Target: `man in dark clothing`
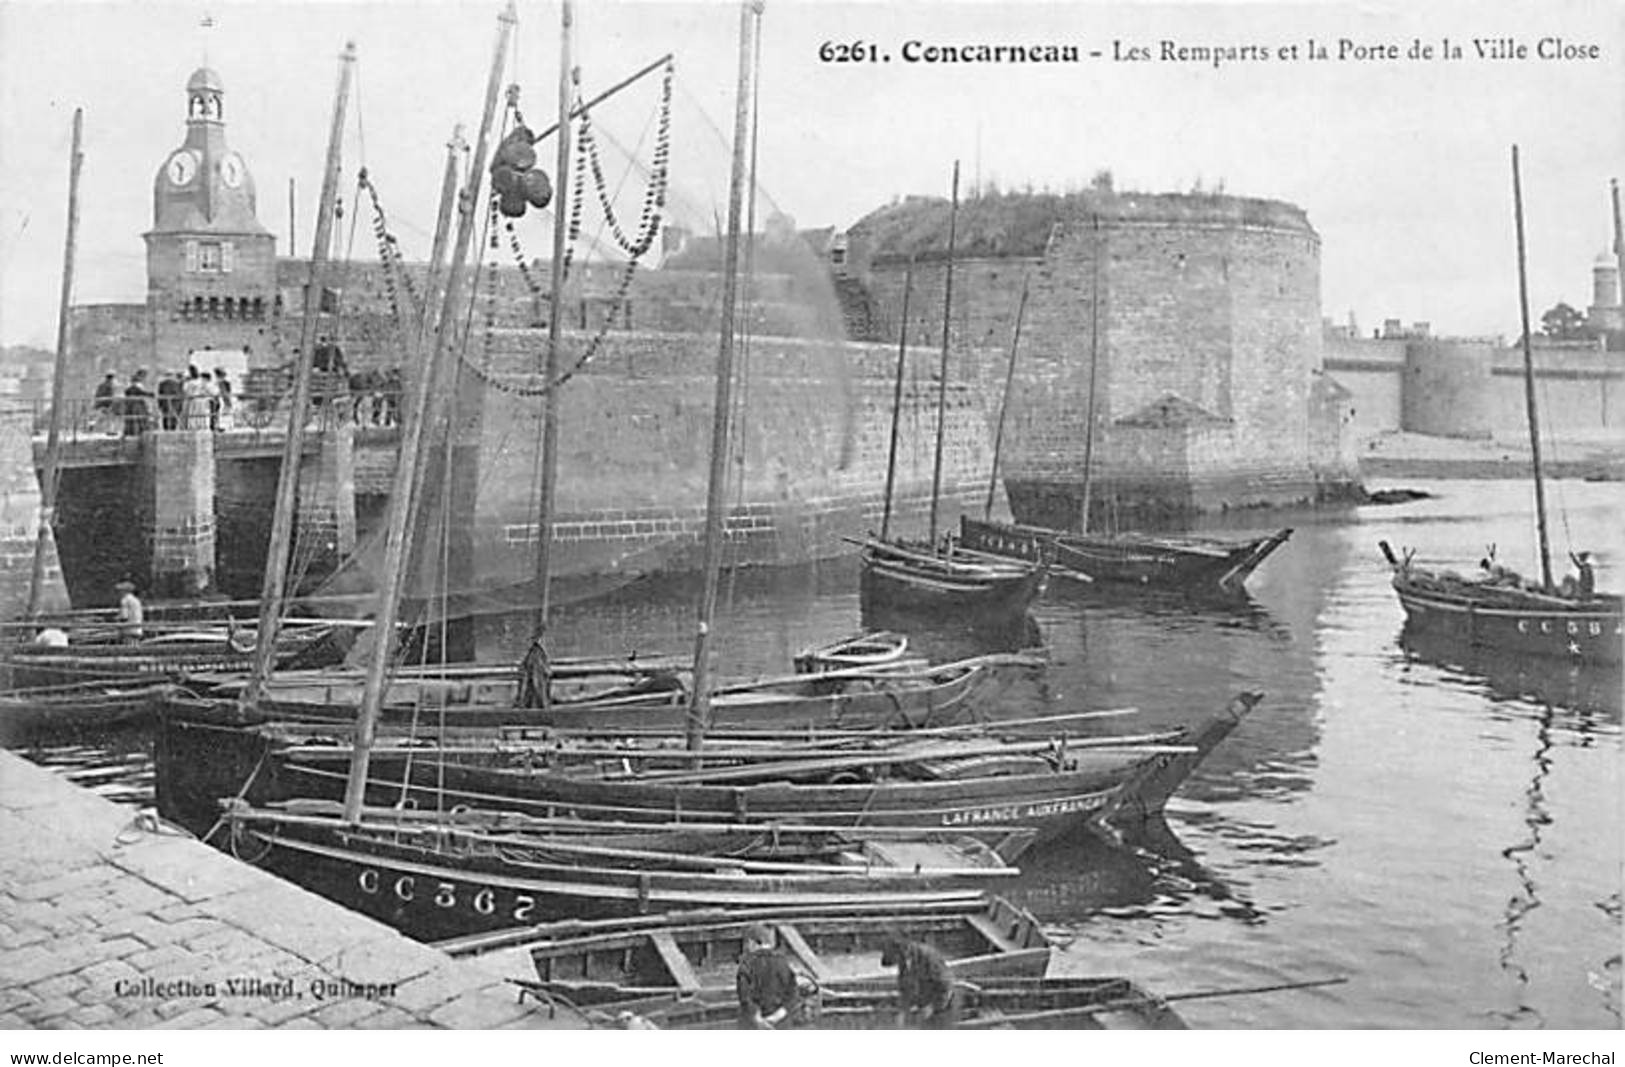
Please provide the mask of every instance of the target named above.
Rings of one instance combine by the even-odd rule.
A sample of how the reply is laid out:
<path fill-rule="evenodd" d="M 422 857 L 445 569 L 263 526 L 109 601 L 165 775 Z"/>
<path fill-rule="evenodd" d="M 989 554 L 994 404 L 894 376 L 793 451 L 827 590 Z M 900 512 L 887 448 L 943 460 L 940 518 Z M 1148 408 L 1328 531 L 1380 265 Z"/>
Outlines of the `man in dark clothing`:
<path fill-rule="evenodd" d="M 179 420 L 184 402 L 184 395 L 183 385 L 178 374 L 170 374 L 163 377 L 157 384 L 157 404 L 161 429 L 168 431 L 175 430 L 179 427 Z"/>
<path fill-rule="evenodd" d="M 774 948 L 774 937 L 770 929 L 760 924 L 752 924 L 745 933 L 745 952 L 740 960 L 736 976 L 736 990 L 738 1002 L 738 1029 L 775 1029 L 793 1020 L 800 998 L 797 977 L 784 954 Z"/>
<path fill-rule="evenodd" d="M 135 372 L 131 382 L 125 389 L 124 410 L 124 436 L 137 436 L 146 432 L 150 424 L 150 406 L 153 394 L 146 386 L 146 370 L 142 369 Z"/>
<path fill-rule="evenodd" d="M 550 691 L 551 675 L 550 662 L 544 643 L 545 633 L 544 629 L 537 633 L 519 668 L 517 705 L 524 708 L 545 709 L 550 706 Z"/>
<path fill-rule="evenodd" d="M 109 371 L 95 390 L 93 402 L 92 427 L 101 432 L 118 432 L 115 417 L 118 413 L 115 406 L 117 393 L 116 374 Z"/>
<path fill-rule="evenodd" d="M 882 945 L 881 965 L 898 967 L 898 989 L 901 1026 L 908 1028 L 951 1029 L 959 1022 L 960 1006 L 952 975 L 944 958 L 937 950 L 929 945 L 893 936 Z"/>

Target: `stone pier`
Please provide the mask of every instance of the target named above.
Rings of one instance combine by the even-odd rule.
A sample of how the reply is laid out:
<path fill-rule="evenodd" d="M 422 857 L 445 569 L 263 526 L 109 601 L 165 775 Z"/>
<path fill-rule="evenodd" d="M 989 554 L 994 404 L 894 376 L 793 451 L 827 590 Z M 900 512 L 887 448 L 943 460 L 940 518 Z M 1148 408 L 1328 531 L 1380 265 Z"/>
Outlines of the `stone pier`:
<path fill-rule="evenodd" d="M 213 589 L 216 564 L 215 484 L 214 433 L 205 429 L 155 431 L 145 435 L 144 460 L 152 488 L 150 503 L 150 590 L 159 597 L 191 597 Z"/>
<path fill-rule="evenodd" d="M 578 1028 L 587 1021 L 569 1009 L 519 1001 L 517 988 L 473 962 L 458 961 L 190 838 L 68 783 L 10 753 L 0 752 L 0 945 L 0 1028 L 116 1029 Z"/>

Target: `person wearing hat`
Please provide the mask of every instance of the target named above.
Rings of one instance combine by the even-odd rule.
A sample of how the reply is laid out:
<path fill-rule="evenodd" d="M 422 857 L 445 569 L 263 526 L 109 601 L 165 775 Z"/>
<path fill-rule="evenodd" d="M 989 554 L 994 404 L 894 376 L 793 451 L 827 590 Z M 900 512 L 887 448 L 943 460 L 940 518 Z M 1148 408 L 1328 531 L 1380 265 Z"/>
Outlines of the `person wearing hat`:
<path fill-rule="evenodd" d="M 1579 577 L 1570 576 L 1565 578 L 1562 591 L 1576 600 L 1591 600 L 1595 595 L 1595 575 L 1591 555 L 1587 550 L 1577 553 L 1570 553 L 1570 558 L 1577 570 Z"/>
<path fill-rule="evenodd" d="M 738 1002 L 738 1029 L 776 1029 L 792 1020 L 799 1003 L 800 995 L 797 977 L 785 955 L 776 948 L 774 935 L 768 927 L 760 923 L 748 926 L 744 934 L 744 953 L 741 957 L 736 975 L 736 990 Z"/>
<path fill-rule="evenodd" d="M 517 707 L 545 710 L 551 704 L 551 670 L 550 661 L 545 645 L 545 625 L 539 629 L 519 666 Z"/>
<path fill-rule="evenodd" d="M 125 643 L 138 643 L 144 637 L 144 609 L 141 601 L 135 592 L 135 584 L 128 580 L 121 580 L 115 584 L 115 591 L 121 594 L 118 609 L 119 632 Z"/>

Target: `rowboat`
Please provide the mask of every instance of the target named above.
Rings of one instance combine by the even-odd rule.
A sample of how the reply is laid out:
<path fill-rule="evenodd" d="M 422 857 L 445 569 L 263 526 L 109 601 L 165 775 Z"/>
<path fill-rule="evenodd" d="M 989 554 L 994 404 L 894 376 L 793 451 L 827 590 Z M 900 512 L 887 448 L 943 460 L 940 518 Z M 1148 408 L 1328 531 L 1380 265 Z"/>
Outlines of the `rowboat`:
<path fill-rule="evenodd" d="M 957 1018 L 949 1029 L 1012 1029 L 1155 1030 L 1189 1028 L 1168 1001 L 1125 977 L 1001 978 L 955 982 Z M 811 986 L 795 1016 L 779 1028 L 831 1030 L 860 1029 L 896 1029 L 900 1026 L 895 979 Z M 634 1025 L 663 1029 L 725 1029 L 737 1026 L 737 1004 L 732 996 L 671 998 L 624 1008 L 614 1017 L 602 1012 L 603 1025 L 623 1027 Z"/>
<path fill-rule="evenodd" d="M 539 816 L 569 814 L 587 818 L 664 823 L 769 820 L 835 827 L 928 826 L 946 829 L 1029 826 L 1044 840 L 1110 820 L 1129 824 L 1162 809 L 1168 798 L 1262 697 L 1243 692 L 1218 712 L 1186 728 L 1119 737 L 991 736 L 980 727 L 849 735 L 794 744 L 784 738 L 734 740 L 718 733 L 699 754 L 684 748 L 679 734 L 604 739 L 440 733 L 431 743 L 404 730 L 381 731 L 371 751 L 366 795 L 372 803 L 434 808 L 497 808 Z M 334 798 L 343 794 L 353 749 L 347 731 L 286 724 L 248 730 L 167 718 L 159 739 L 157 796 L 161 814 L 202 835 L 214 825 L 221 797 L 240 796 L 263 803 L 298 797 Z"/>
<path fill-rule="evenodd" d="M 1032 915 L 1001 897 L 989 896 L 975 900 L 893 906 L 879 912 L 845 907 L 795 908 L 777 906 L 741 912 L 702 912 L 599 921 L 565 921 L 440 943 L 435 946 L 456 958 L 478 959 L 483 968 L 580 1005 L 600 1005 L 665 996 L 717 998 L 730 995 L 748 926 L 767 925 L 796 967 L 823 986 L 885 977 L 880 961 L 884 940 L 898 937 L 930 945 L 941 954 L 955 977 L 969 980 L 1019 976 L 1037 978 L 1047 973 L 1055 946 Z"/>
<path fill-rule="evenodd" d="M 1235 540 L 1206 537 L 1141 534 L 1093 535 L 1020 524 L 981 521 L 961 515 L 960 543 L 967 548 L 1014 560 L 1048 561 L 1058 575 L 1084 575 L 1095 581 L 1202 592 L 1239 590 L 1257 567 L 1290 538 L 1293 531 L 1287 527 L 1263 537 Z"/>
<path fill-rule="evenodd" d="M 895 665 L 902 661 L 908 647 L 908 637 L 892 631 L 866 631 L 823 645 L 803 650 L 794 657 L 793 663 L 797 673 L 814 673 L 833 669 L 872 668 Z"/>
<path fill-rule="evenodd" d="M 834 904 L 862 908 L 962 900 L 1018 873 L 991 847 L 975 837 L 946 834 L 885 837 L 821 831 L 788 839 L 770 828 L 748 827 L 733 833 L 699 830 L 686 848 L 671 843 L 689 833 L 679 827 L 656 827 L 631 835 L 534 833 L 478 811 L 430 819 L 413 813 L 371 808 L 352 821 L 336 803 L 318 811 L 309 802 L 292 811 L 237 802 L 227 805 L 223 815 L 233 853 L 307 889 L 424 941 L 467 936 L 546 919 L 626 916 L 676 910 Z M 665 848 L 645 848 L 651 832 L 658 834 Z"/>

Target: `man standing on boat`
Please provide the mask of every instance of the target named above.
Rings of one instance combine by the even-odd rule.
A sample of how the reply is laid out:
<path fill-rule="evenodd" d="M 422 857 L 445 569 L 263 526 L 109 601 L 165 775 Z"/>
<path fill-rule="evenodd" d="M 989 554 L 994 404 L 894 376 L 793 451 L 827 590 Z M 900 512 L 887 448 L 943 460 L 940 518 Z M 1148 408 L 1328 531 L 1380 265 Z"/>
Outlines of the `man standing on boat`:
<path fill-rule="evenodd" d="M 544 644 L 545 626 L 536 635 L 519 668 L 517 704 L 521 707 L 546 710 L 550 705 L 550 693 L 551 675 L 550 661 Z"/>
<path fill-rule="evenodd" d="M 793 1021 L 801 997 L 797 977 L 785 955 L 774 947 L 775 939 L 771 930 L 763 924 L 750 924 L 744 935 L 744 953 L 740 960 L 736 977 L 736 989 L 738 1001 L 738 1029 L 776 1029 Z"/>
<path fill-rule="evenodd" d="M 140 642 L 144 635 L 144 610 L 141 600 L 136 596 L 134 584 L 126 579 L 115 583 L 115 590 L 121 594 L 118 611 L 119 632 L 122 640 L 126 643 L 132 644 Z"/>
<path fill-rule="evenodd" d="M 1565 595 L 1578 600 L 1589 600 L 1595 597 L 1595 575 L 1591 555 L 1587 550 L 1576 554 L 1570 552 L 1570 558 L 1577 571 L 1578 577 L 1572 576 L 1566 577 L 1563 583 L 1563 591 Z"/>
<path fill-rule="evenodd" d="M 905 1028 L 952 1029 L 959 1021 L 960 1005 L 951 971 L 941 953 L 930 945 L 897 937 L 889 939 L 882 947 L 881 965 L 898 967 L 900 1025 Z"/>

